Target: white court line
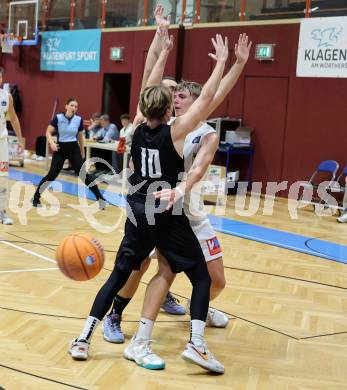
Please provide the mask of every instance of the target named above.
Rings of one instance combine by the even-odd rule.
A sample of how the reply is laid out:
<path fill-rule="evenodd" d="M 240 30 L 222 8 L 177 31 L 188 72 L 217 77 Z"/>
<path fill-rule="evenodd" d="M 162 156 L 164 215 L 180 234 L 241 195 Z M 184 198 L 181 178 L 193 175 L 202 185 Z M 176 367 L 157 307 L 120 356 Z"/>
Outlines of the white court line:
<path fill-rule="evenodd" d="M 4 240 L 0 240 L 0 243 L 7 245 L 22 251 L 24 252 L 40 258 L 49 262 L 56 264 L 56 261 L 32 251 L 26 249 Z M 27 243 L 30 244 L 30 242 Z M 33 242 L 32 244 L 34 244 Z"/>
<path fill-rule="evenodd" d="M 56 270 L 60 269 L 56 267 L 54 268 L 44 268 L 28 269 L 24 269 L 10 270 L 6 270 L 0 271 L 0 274 L 6 273 L 10 273 L 27 272 L 44 271 L 49 271 Z"/>

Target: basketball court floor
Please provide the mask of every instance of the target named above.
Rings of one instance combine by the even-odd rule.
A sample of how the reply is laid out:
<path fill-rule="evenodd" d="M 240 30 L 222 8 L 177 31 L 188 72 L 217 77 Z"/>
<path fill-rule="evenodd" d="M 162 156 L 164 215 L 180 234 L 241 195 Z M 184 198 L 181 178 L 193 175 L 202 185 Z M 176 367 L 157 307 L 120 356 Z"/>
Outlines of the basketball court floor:
<path fill-rule="evenodd" d="M 101 327 L 97 330 L 91 346 L 90 360 L 83 362 L 73 361 L 67 353 L 68 344 L 80 331 L 96 293 L 112 270 L 115 254 L 122 238 L 124 219 L 122 207 L 110 206 L 104 211 L 97 212 L 87 222 L 85 215 L 89 205 L 80 205 L 75 178 L 63 175 L 59 176 L 58 192 L 51 192 L 53 206 L 48 210 L 29 208 L 34 186 L 44 173 L 43 167 L 34 162 L 23 169 L 13 168 L 10 173 L 12 189 L 11 209 L 20 209 L 21 220 L 11 211 L 16 223 L 12 226 L 0 226 L 0 387 L 7 389 L 192 389 L 288 390 L 305 389 L 347 389 L 347 250 L 346 241 L 347 225 L 336 223 L 335 217 L 318 217 L 309 207 L 298 212 L 299 218 L 295 220 L 289 217 L 287 199 L 275 200 L 273 216 L 263 215 L 263 199 L 256 215 L 249 217 L 241 216 L 235 210 L 235 197 L 229 197 L 225 216 L 210 214 L 223 248 L 227 285 L 224 291 L 211 305 L 231 316 L 227 329 L 206 328 L 206 338 L 210 349 L 225 366 L 226 372 L 220 376 L 210 374 L 196 366 L 184 362 L 180 357 L 189 336 L 189 317 L 160 313 L 154 331 L 154 351 L 166 360 L 166 370 L 152 371 L 141 368 L 121 357 L 125 346 L 106 343 L 102 337 Z M 65 236 L 75 232 L 90 232 L 101 241 L 107 254 L 104 268 L 95 279 L 85 282 L 77 282 L 67 279 L 57 268 L 54 260 L 56 247 Z M 136 296 L 126 309 L 122 327 L 128 341 L 136 329 L 146 285 L 157 268 L 154 259 L 149 270 L 145 275 Z M 190 294 L 190 285 L 184 275 L 179 275 L 170 290 L 185 304 Z M 115 186 L 107 191 L 107 199 L 120 206 L 123 200 L 119 195 L 119 187 Z"/>

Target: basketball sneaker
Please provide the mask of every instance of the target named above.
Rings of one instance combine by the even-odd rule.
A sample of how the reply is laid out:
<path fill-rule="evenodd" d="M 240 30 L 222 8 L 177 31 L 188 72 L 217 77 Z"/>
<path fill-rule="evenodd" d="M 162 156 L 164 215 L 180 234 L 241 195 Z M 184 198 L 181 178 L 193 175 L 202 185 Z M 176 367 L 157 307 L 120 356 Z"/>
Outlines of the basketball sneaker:
<path fill-rule="evenodd" d="M 225 370 L 223 365 L 218 361 L 208 349 L 206 344 L 202 339 L 200 343 L 197 341 L 193 343 L 192 342 L 188 342 L 185 349 L 181 355 L 182 358 L 187 361 L 198 365 L 203 368 L 209 371 L 216 373 L 223 374 Z"/>
<path fill-rule="evenodd" d="M 187 312 L 183 306 L 179 304 L 179 300 L 173 296 L 170 292 L 168 292 L 165 300 L 161 307 L 165 312 L 169 314 L 179 315 L 183 315 Z"/>
<path fill-rule="evenodd" d="M 206 325 L 210 327 L 223 328 L 225 328 L 228 324 L 229 320 L 228 316 L 224 313 L 216 309 L 209 307 L 207 316 L 206 321 Z"/>
<path fill-rule="evenodd" d="M 347 221 L 347 211 L 346 211 L 342 214 L 341 215 L 341 216 L 337 218 L 337 221 L 341 223 L 346 223 Z"/>
<path fill-rule="evenodd" d="M 123 356 L 127 359 L 133 361 L 141 367 L 152 370 L 159 370 L 165 368 L 165 361 L 153 352 L 151 346 L 152 340 L 142 338 L 136 339 L 136 333 L 132 338 L 128 345 L 123 352 Z"/>
<path fill-rule="evenodd" d="M 113 343 L 118 343 L 116 344 L 124 343 L 125 338 L 120 326 L 122 317 L 118 314 L 112 314 L 106 316 L 104 321 L 103 324 L 103 336 L 106 341 Z"/>
<path fill-rule="evenodd" d="M 74 360 L 87 360 L 88 358 L 89 344 L 86 340 L 82 340 L 74 339 L 70 344 L 69 350 L 68 351 L 71 356 Z"/>
<path fill-rule="evenodd" d="M 206 326 L 220 328 L 224 328 L 228 325 L 229 321 L 229 317 L 224 313 L 214 308 L 209 307 L 207 316 L 206 321 Z M 190 314 L 190 299 L 188 299 L 187 302 L 187 314 L 191 315 Z"/>
<path fill-rule="evenodd" d="M 99 210 L 104 210 L 106 208 L 107 204 L 106 200 L 102 198 L 98 199 Z"/>
<path fill-rule="evenodd" d="M 13 221 L 12 218 L 10 218 L 7 214 L 5 210 L 4 210 L 0 212 L 0 222 L 4 225 L 13 225 Z"/>

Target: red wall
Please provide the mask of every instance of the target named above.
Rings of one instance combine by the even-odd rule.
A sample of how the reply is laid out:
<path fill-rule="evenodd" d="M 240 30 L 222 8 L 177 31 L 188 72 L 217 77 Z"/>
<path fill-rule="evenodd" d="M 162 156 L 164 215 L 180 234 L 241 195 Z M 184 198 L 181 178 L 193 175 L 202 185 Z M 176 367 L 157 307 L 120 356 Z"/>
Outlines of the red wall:
<path fill-rule="evenodd" d="M 256 146 L 253 180 L 272 181 L 287 180 L 291 182 L 308 178 L 319 162 L 324 159 L 335 159 L 343 166 L 347 164 L 347 138 L 345 129 L 347 122 L 347 111 L 344 106 L 347 99 L 347 79 L 319 78 L 296 78 L 296 61 L 299 30 L 299 24 L 281 24 L 277 25 L 255 25 L 214 28 L 194 28 L 185 30 L 185 40 L 183 66 L 183 79 L 205 82 L 213 65 L 206 52 L 212 48 L 210 41 L 211 36 L 217 32 L 228 35 L 231 48 L 241 32 L 246 32 L 253 41 L 253 45 L 257 43 L 275 43 L 275 61 L 271 63 L 260 63 L 254 59 L 254 50 L 242 76 L 228 98 L 212 116 L 242 117 L 245 125 L 255 128 L 254 139 Z M 145 56 L 153 35 L 153 31 L 108 32 L 102 34 L 101 73 L 81 73 L 39 72 L 39 49 L 35 47 L 22 47 L 22 66 L 20 67 L 19 49 L 17 47 L 14 55 L 2 54 L 2 63 L 6 69 L 5 81 L 17 83 L 20 89 L 24 108 L 20 118 L 29 149 L 34 147 L 36 136 L 43 133 L 51 116 L 54 97 L 58 95 L 62 104 L 69 96 L 75 96 L 80 101 L 80 114 L 85 117 L 89 117 L 91 113 L 101 109 L 103 77 L 103 73 L 130 73 L 132 77 L 130 112 L 134 113 L 137 103 Z M 109 51 L 111 46 L 125 46 L 125 58 L 123 63 L 115 63 L 109 60 Z M 170 58 L 166 74 L 174 75 L 176 56 L 175 51 Z M 235 60 L 232 53 L 229 65 Z M 173 30 L 173 34 L 177 37 L 177 30 Z"/>
<path fill-rule="evenodd" d="M 84 118 L 89 119 L 92 113 L 102 109 L 103 87 L 103 78 L 105 73 L 132 74 L 130 113 L 135 113 L 140 89 L 145 58 L 153 36 L 153 30 L 137 32 L 132 31 L 108 33 L 102 33 L 100 73 L 54 72 L 40 72 L 40 48 L 35 46 L 14 47 L 14 55 L 1 54 L 1 64 L 5 69 L 5 76 L 4 81 L 17 84 L 20 90 L 23 108 L 20 118 L 28 149 L 34 149 L 36 137 L 44 134 L 52 114 L 55 97 L 59 97 L 59 111 L 63 111 L 65 101 L 70 97 L 75 97 L 79 103 L 79 114 Z M 124 62 L 114 62 L 110 60 L 110 50 L 112 46 L 125 47 L 124 54 Z M 174 75 L 176 52 L 174 48 L 167 68 L 168 74 Z M 114 118 L 110 112 L 111 119 L 118 120 L 120 118 Z M 173 35 L 177 35 L 177 30 L 173 30 Z"/>

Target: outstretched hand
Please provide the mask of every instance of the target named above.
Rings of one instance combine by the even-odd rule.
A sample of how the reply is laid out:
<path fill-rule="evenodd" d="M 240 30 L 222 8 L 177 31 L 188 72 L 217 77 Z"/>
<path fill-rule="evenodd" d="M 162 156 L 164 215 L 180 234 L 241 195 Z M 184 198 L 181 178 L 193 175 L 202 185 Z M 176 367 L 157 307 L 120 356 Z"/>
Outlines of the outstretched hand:
<path fill-rule="evenodd" d="M 169 36 L 167 28 L 163 26 L 159 26 L 159 31 L 158 31 L 160 38 L 161 44 L 161 48 L 163 52 L 165 50 L 169 52 L 172 50 L 174 42 L 174 38 L 173 35 L 171 35 Z"/>
<path fill-rule="evenodd" d="M 237 63 L 244 64 L 248 61 L 250 50 L 252 45 L 252 41 L 251 40 L 248 44 L 248 36 L 244 33 L 239 35 L 238 43 L 235 44 L 235 55 L 237 59 Z"/>
<path fill-rule="evenodd" d="M 177 187 L 173 189 L 164 189 L 153 193 L 155 198 L 163 201 L 167 201 L 168 203 L 166 210 L 167 210 L 171 209 L 174 204 L 180 199 L 182 198 L 184 194 L 181 188 Z"/>
<path fill-rule="evenodd" d="M 162 5 L 158 4 L 157 5 L 154 11 L 154 15 L 156 22 L 158 26 L 162 26 L 168 29 L 170 25 L 171 20 L 171 16 L 169 14 L 166 18 L 164 15 L 164 8 Z"/>
<path fill-rule="evenodd" d="M 215 54 L 211 53 L 208 54 L 211 58 L 218 62 L 219 61 L 225 62 L 227 60 L 228 56 L 228 39 L 229 38 L 225 37 L 224 42 L 222 37 L 220 34 L 216 34 L 216 39 L 212 38 L 211 40 L 215 50 Z"/>

